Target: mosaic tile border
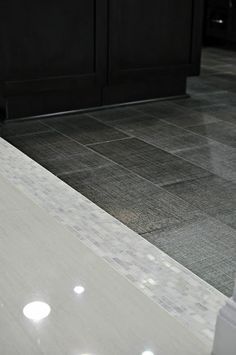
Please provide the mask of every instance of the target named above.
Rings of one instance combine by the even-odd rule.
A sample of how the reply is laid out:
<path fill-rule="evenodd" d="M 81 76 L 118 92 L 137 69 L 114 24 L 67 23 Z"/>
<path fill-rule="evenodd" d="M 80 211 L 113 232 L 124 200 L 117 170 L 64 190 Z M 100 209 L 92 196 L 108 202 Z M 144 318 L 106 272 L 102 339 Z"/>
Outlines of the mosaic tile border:
<path fill-rule="evenodd" d="M 227 299 L 224 295 L 202 280 L 157 248 L 114 218 L 38 164 L 4 140 L 0 137 L 0 174 L 4 177 L 23 193 L 60 222 L 65 225 L 85 244 L 94 252 L 105 260 L 116 270 L 130 281 L 152 300 L 163 307 L 170 314 L 186 326 L 191 328 L 193 333 L 206 343 L 211 346 L 213 339 L 217 313 Z"/>

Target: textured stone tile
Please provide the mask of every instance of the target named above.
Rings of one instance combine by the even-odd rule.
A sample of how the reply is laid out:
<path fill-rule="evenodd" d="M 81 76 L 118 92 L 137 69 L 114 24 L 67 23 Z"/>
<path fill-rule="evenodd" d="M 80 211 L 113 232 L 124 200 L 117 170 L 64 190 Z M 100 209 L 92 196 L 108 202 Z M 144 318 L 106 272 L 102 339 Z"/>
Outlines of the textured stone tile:
<path fill-rule="evenodd" d="M 205 107 L 212 105 L 212 100 L 206 95 L 195 95 L 188 97 L 189 98 L 175 100 L 174 103 L 179 106 L 183 108 L 194 109 L 194 108 Z"/>
<path fill-rule="evenodd" d="M 222 210 L 219 214 L 218 213 L 215 217 L 222 222 L 235 229 L 236 229 L 236 209 L 231 212 L 227 211 L 223 212 Z"/>
<path fill-rule="evenodd" d="M 196 94 L 207 93 L 211 92 L 215 92 L 219 90 L 219 88 L 218 88 L 212 83 L 207 82 L 207 81 L 197 77 L 198 78 L 193 77 L 195 78 L 188 78 L 187 83 L 187 93 L 191 95 Z"/>
<path fill-rule="evenodd" d="M 196 97 L 199 99 L 202 98 L 206 99 L 210 101 L 212 105 L 218 106 L 223 105 L 223 106 L 226 105 L 234 107 L 236 104 L 236 93 L 230 91 L 224 90 L 223 91 L 222 89 L 215 92 L 211 92 L 202 94 L 201 93 L 195 96 Z M 199 110 L 204 109 L 201 107 L 196 107 L 195 109 Z M 210 105 L 206 108 L 210 109 Z"/>
<path fill-rule="evenodd" d="M 209 176 L 193 180 L 184 182 L 170 185 L 165 187 L 166 190 L 178 196 L 203 211 L 212 216 L 216 216 L 221 213 L 232 213 L 236 208 L 236 184 L 222 179 L 216 176 Z"/>
<path fill-rule="evenodd" d="M 170 152 L 203 145 L 207 145 L 210 141 L 205 137 L 203 137 L 196 134 L 192 133 L 181 127 L 177 127 L 164 121 L 164 119 L 159 119 L 153 116 L 149 115 L 141 115 L 141 116 L 129 118 L 130 119 L 118 120 L 111 124 L 120 129 L 128 134 L 138 138 L 144 141 L 167 151 Z M 178 118 L 173 118 L 173 120 L 177 120 L 179 118 L 182 125 L 190 124 L 191 120 L 185 116 L 178 116 Z M 204 116 L 200 113 L 196 113 L 197 117 Z M 171 117 L 169 120 L 171 121 Z"/>
<path fill-rule="evenodd" d="M 195 274 L 203 278 L 206 282 L 210 283 L 213 287 L 217 287 L 219 291 L 223 293 L 229 297 L 231 297 L 233 292 L 234 286 L 234 277 L 232 276 L 227 275 L 223 267 L 225 261 L 209 265 L 206 260 L 204 263 L 203 263 L 195 264 L 194 264 L 190 267 L 195 270 Z M 199 271 L 198 268 L 199 264 L 201 264 Z M 234 274 L 235 276 L 235 271 L 231 273 Z"/>
<path fill-rule="evenodd" d="M 141 165 L 145 161 L 156 163 L 163 164 L 170 161 L 175 161 L 176 157 L 164 151 L 135 138 L 131 138 L 126 140 L 95 145 L 91 148 L 99 152 L 101 151 L 106 154 L 118 161 L 123 162 L 124 158 L 129 159 L 131 162 L 131 157 L 137 160 L 133 162 L 135 166 L 138 162 Z"/>
<path fill-rule="evenodd" d="M 116 165 L 101 168 L 91 171 L 84 171 L 73 174 L 68 174 L 60 176 L 61 179 L 119 220 L 137 232 L 142 233 L 152 230 L 166 228 L 171 225 L 178 224 L 188 220 L 196 220 L 202 217 L 202 213 L 196 209 L 145 180 Z"/>
<path fill-rule="evenodd" d="M 232 124 L 225 122 L 217 122 L 219 123 L 214 123 L 196 126 L 192 127 L 188 127 L 189 130 L 193 132 L 207 137 L 215 140 L 226 145 L 236 148 L 236 126 Z"/>
<path fill-rule="evenodd" d="M 93 146 L 93 149 L 101 154 L 135 173 L 160 186 L 180 181 L 183 181 L 202 176 L 206 176 L 210 174 L 209 172 L 193 165 L 179 158 L 165 152 L 164 151 L 136 139 L 127 140 L 112 142 Z"/>
<path fill-rule="evenodd" d="M 171 136 L 166 138 L 154 139 L 155 138 L 151 137 L 144 138 L 146 142 L 158 147 L 168 152 L 178 155 L 178 152 L 189 150 L 195 148 L 197 148 L 207 146 L 211 143 L 212 143 L 208 138 L 200 136 L 196 134 L 192 134 L 191 132 L 185 132 L 185 134 L 177 136 Z"/>
<path fill-rule="evenodd" d="M 126 118 L 124 118 L 114 121 L 110 121 L 109 124 L 110 125 L 120 129 L 132 135 L 133 134 L 137 131 L 141 131 L 150 128 L 152 128 L 156 130 L 160 128 L 162 126 L 166 126 L 167 124 L 159 118 L 156 117 L 151 115 L 140 112 L 138 115 Z"/>
<path fill-rule="evenodd" d="M 173 124 L 180 127 L 187 127 L 198 126 L 198 125 L 214 123 L 219 121 L 216 117 L 205 114 L 205 113 L 200 112 L 198 113 L 193 113 L 181 116 L 168 118 L 164 118 L 163 120 L 171 124 Z"/>
<path fill-rule="evenodd" d="M 107 109 L 100 110 L 98 111 L 94 111 L 89 113 L 89 116 L 93 117 L 99 120 L 99 121 L 108 122 L 108 123 L 119 120 L 126 119 L 132 117 L 136 117 L 143 113 L 141 113 L 135 109 L 136 105 L 131 107 L 122 107 Z"/>
<path fill-rule="evenodd" d="M 209 106 L 199 107 L 195 107 L 193 110 L 193 112 L 197 112 L 208 115 L 212 116 L 216 117 L 215 116 L 218 112 L 225 111 L 228 109 L 229 109 L 229 105 L 228 105 L 225 103 L 219 103 L 213 102 L 213 104 Z M 201 96 L 203 95 L 199 95 L 197 96 Z"/>
<path fill-rule="evenodd" d="M 118 128 L 130 135 L 162 149 L 167 150 L 171 152 L 176 150 L 181 149 L 187 146 L 197 146 L 201 145 L 208 144 L 208 140 L 206 137 L 200 136 L 185 129 L 187 128 L 177 127 L 177 126 L 151 116 L 146 115 L 135 118 L 114 122 L 113 125 Z M 190 122 L 185 117 L 184 121 Z"/>
<path fill-rule="evenodd" d="M 236 113 L 233 108 L 228 107 L 228 106 L 224 108 L 226 109 L 219 110 L 215 115 L 216 118 L 221 120 L 224 121 L 229 122 L 236 125 Z"/>
<path fill-rule="evenodd" d="M 64 175 L 60 178 L 95 203 L 100 207 L 135 231 L 140 233 L 157 228 L 161 228 L 166 225 L 178 223 L 178 219 L 169 213 L 158 208 L 158 205 L 150 196 L 155 194 L 155 187 L 151 188 L 151 195 L 150 192 L 150 186 L 144 183 L 136 182 L 137 179 L 122 171 L 118 171 L 118 168 L 114 168 L 98 169 L 92 173 L 88 172 L 78 173 L 71 175 Z"/>
<path fill-rule="evenodd" d="M 165 101 L 163 102 L 156 102 L 144 104 L 136 105 L 136 109 L 146 114 L 150 114 L 153 115 L 158 118 L 162 118 L 175 116 L 182 115 L 183 113 L 189 111 L 185 108 L 181 107 L 170 101 Z"/>
<path fill-rule="evenodd" d="M 231 257 L 227 257 L 227 258 L 220 262 L 219 263 L 219 267 L 224 273 L 226 275 L 232 279 L 230 280 L 234 280 L 236 276 L 236 258 L 234 255 L 231 259 Z"/>
<path fill-rule="evenodd" d="M 50 131 L 53 129 L 44 125 L 38 120 L 26 120 L 28 121 L 14 122 L 8 122 L 8 121 L 4 124 L 2 132 L 2 136 L 6 139 L 13 137 L 25 135 L 29 134 L 40 133 Z"/>
<path fill-rule="evenodd" d="M 73 173 L 79 171 L 88 170 L 92 170 L 98 167 L 101 168 L 107 166 L 111 164 L 111 162 L 90 150 L 85 148 L 81 153 L 68 157 L 63 157 L 63 156 L 53 159 L 46 160 L 42 160 L 41 165 L 42 165 L 51 172 L 56 175 Z"/>
<path fill-rule="evenodd" d="M 212 67 L 203 63 L 202 64 L 201 68 L 201 72 L 200 76 L 204 78 L 215 74 L 219 72 L 219 70 L 225 71 L 230 70 L 232 69 L 230 68 L 228 68 L 227 65 L 220 64 Z"/>
<path fill-rule="evenodd" d="M 233 90 L 235 84 L 234 83 L 235 77 L 234 73 L 217 73 L 215 74 L 210 76 L 206 78 L 201 78 L 202 82 L 203 80 L 209 85 L 211 85 L 215 87 L 215 91 L 226 90 L 226 91 L 229 90 L 229 91 Z"/>
<path fill-rule="evenodd" d="M 204 56 L 203 54 L 202 60 L 202 64 L 205 65 L 210 66 L 214 66 L 212 67 L 219 65 L 219 64 L 223 64 L 223 58 L 221 58 L 218 56 L 209 56 L 211 55 Z"/>
<path fill-rule="evenodd" d="M 63 157 L 65 158 L 71 156 L 76 155 L 85 151 L 84 147 L 76 142 L 55 131 L 50 131 L 52 132 L 48 132 L 10 138 L 7 140 L 11 143 L 16 147 L 21 150 L 32 158 L 41 163 L 53 159 Z"/>
<path fill-rule="evenodd" d="M 236 159 L 236 149 L 227 146 L 216 142 L 209 141 L 209 143 L 198 147 L 193 147 L 190 149 L 186 149 L 181 151 L 177 151 L 176 154 L 181 157 L 195 164 L 204 168 L 221 177 L 231 181 L 231 180 L 236 182 L 236 167 L 235 163 Z"/>
<path fill-rule="evenodd" d="M 110 141 L 118 139 L 126 138 L 127 135 L 111 127 L 109 127 L 102 123 L 88 116 L 82 118 L 78 118 L 73 116 L 65 119 L 61 118 L 48 119 L 43 122 L 61 133 L 85 145 L 97 143 L 99 142 Z"/>
<path fill-rule="evenodd" d="M 181 226 L 176 226 L 163 231 L 154 231 L 150 233 L 143 234 L 143 237 L 179 262 L 200 277 L 215 287 L 217 283 L 216 280 L 220 280 L 219 287 L 222 292 L 230 296 L 233 291 L 233 280 L 236 273 L 236 237 L 235 230 L 213 219 L 208 218 L 194 223 L 186 223 Z"/>
<path fill-rule="evenodd" d="M 235 230 L 228 226 L 213 218 L 206 218 L 206 217 L 193 223 L 186 222 L 182 225 L 176 226 L 160 231 L 155 231 L 143 235 L 144 238 L 147 239 L 161 249 L 166 248 L 169 250 L 168 255 L 170 255 L 180 262 L 178 257 L 185 258 L 185 266 L 188 267 L 193 263 L 200 261 L 204 259 L 209 259 L 215 263 L 228 258 L 236 262 L 236 237 Z M 207 253 L 203 250 L 208 250 Z M 190 248 L 191 243 L 192 247 Z"/>
<path fill-rule="evenodd" d="M 236 124 L 236 116 L 235 107 L 229 104 L 222 104 L 218 105 L 214 105 L 207 107 L 201 108 L 203 109 L 198 111 L 205 115 L 209 115 L 213 116 L 219 120 L 220 120 Z"/>

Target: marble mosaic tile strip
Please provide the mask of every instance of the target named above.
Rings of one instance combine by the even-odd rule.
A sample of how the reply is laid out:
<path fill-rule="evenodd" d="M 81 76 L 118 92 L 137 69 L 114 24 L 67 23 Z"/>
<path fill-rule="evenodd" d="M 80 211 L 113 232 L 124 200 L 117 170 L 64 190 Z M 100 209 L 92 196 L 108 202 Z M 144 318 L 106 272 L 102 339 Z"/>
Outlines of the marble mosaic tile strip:
<path fill-rule="evenodd" d="M 218 311 L 225 301 L 226 297 L 154 246 L 111 216 L 66 184 L 4 140 L 0 138 L 0 174 L 6 178 L 17 188 L 73 232 L 76 236 L 94 252 L 105 260 L 116 270 L 128 279 L 147 296 L 160 305 L 183 324 L 191 328 L 192 332 L 202 340 L 209 344 L 213 340 L 216 318 Z"/>

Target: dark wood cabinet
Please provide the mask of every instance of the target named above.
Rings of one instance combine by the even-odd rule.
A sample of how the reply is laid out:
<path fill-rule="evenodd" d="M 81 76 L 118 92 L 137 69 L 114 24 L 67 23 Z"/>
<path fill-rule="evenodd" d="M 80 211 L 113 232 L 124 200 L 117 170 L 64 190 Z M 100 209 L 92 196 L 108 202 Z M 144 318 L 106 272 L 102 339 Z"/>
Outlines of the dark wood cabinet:
<path fill-rule="evenodd" d="M 110 104 L 184 94 L 187 74 L 198 73 L 200 59 L 200 50 L 202 1 L 198 0 L 145 0 L 77 0 L 59 1 L 2 0 L 0 12 L 0 105 L 7 118 L 11 118 L 52 113 Z"/>
<path fill-rule="evenodd" d="M 186 0 L 172 1 L 142 0 L 138 1 L 134 0 L 111 0 L 109 10 L 109 71 L 108 75 L 109 83 L 109 87 L 105 91 L 105 99 L 107 103 L 114 103 L 118 101 L 123 101 L 150 98 L 158 96 L 169 96 L 173 94 L 181 94 L 185 85 L 186 71 L 190 61 L 190 55 L 192 40 L 192 21 L 193 1 Z"/>
<path fill-rule="evenodd" d="M 42 114 L 77 109 L 83 107 L 97 106 L 101 104 L 101 91 L 105 82 L 104 72 L 106 64 L 106 0 L 80 0 L 58 1 L 54 0 L 44 1 L 35 1 L 25 0 L 21 1 L 9 0 L 1 0 L 0 25 L 0 68 L 1 94 L 5 101 L 5 111 L 8 118 Z"/>

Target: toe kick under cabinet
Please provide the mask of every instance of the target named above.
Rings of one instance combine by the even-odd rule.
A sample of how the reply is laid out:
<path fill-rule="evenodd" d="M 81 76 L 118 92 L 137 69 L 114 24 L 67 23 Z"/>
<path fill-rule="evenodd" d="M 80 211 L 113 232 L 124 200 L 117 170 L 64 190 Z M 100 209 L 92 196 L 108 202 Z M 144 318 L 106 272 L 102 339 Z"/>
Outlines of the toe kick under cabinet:
<path fill-rule="evenodd" d="M 198 75 L 200 62 L 202 12 L 202 0 L 46 0 L 1 0 L 0 9 L 0 105 L 1 115 L 8 119 L 61 112 L 99 106 L 181 95 L 185 93 L 187 75 Z"/>

